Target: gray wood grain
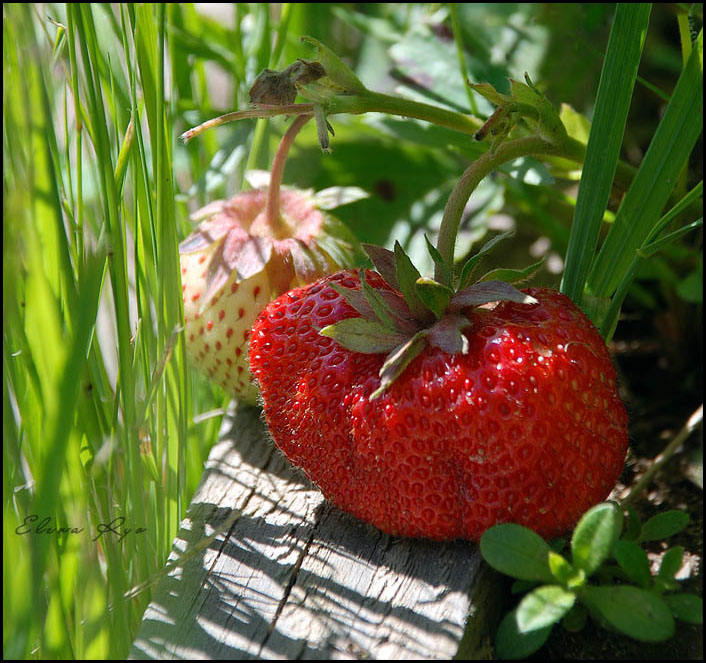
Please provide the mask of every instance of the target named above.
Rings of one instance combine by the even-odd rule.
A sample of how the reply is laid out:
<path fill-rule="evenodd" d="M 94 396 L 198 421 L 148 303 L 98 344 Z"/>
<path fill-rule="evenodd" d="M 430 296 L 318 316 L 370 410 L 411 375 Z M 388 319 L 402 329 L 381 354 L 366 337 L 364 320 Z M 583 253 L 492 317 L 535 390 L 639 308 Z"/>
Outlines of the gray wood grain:
<path fill-rule="evenodd" d="M 257 408 L 238 407 L 225 419 L 221 440 L 214 446 L 201 483 L 174 543 L 173 561 L 235 517 L 231 527 L 181 566 L 177 566 L 157 584 L 131 652 L 132 659 L 448 659 L 457 655 L 463 637 L 463 657 L 486 658 L 491 654 L 487 635 L 497 616 L 497 578 L 482 562 L 476 545 L 465 542 L 439 543 L 388 536 L 333 507 L 298 469 L 293 468 L 268 438 Z"/>

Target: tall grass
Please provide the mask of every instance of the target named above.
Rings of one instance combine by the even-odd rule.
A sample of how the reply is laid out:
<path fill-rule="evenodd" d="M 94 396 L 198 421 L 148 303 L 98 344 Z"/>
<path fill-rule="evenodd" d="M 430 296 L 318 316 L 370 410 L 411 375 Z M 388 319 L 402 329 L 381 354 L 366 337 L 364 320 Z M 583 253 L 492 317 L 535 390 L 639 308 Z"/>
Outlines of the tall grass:
<path fill-rule="evenodd" d="M 218 416 L 193 418 L 194 413 L 222 413 L 227 396 L 193 381 L 185 366 L 178 242 L 188 231 L 187 195 L 178 202 L 174 177 L 177 146 L 175 137 L 185 128 L 181 113 L 211 106 L 203 60 L 189 58 L 174 44 L 209 31 L 216 21 L 198 15 L 191 5 L 65 5 L 5 4 L 3 28 L 4 120 L 3 354 L 4 390 L 4 654 L 10 658 L 124 658 L 149 597 L 148 591 L 125 597 L 129 590 L 148 580 L 163 566 L 179 523 L 202 472 L 204 459 L 217 431 Z M 269 7 L 253 8 L 254 26 L 223 59 L 243 76 L 234 86 L 234 102 L 242 102 L 247 68 L 271 63 Z M 206 148 L 193 147 L 188 154 L 198 174 L 204 171 Z M 211 41 L 215 49 L 232 40 L 230 32 L 222 30 L 222 38 Z M 218 192 L 194 189 L 197 200 Z M 259 144 L 257 151 L 267 161 L 267 145 Z M 251 140 L 250 129 L 239 137 L 247 145 Z M 281 45 L 287 24 L 277 33 Z"/>

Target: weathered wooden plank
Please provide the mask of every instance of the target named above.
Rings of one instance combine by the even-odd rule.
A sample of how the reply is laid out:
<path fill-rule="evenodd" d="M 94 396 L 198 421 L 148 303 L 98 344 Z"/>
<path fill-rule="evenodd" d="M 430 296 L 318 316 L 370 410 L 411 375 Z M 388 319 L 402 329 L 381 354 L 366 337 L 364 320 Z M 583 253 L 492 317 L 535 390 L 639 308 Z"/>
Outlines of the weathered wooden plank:
<path fill-rule="evenodd" d="M 496 615 L 495 576 L 482 563 L 477 547 L 466 542 L 440 543 L 390 537 L 333 507 L 298 469 L 293 468 L 269 440 L 257 409 L 240 407 L 226 418 L 221 439 L 211 452 L 204 477 L 174 544 L 173 561 L 235 517 L 230 530 L 164 577 L 156 587 L 130 654 L 132 659 L 296 659 L 450 659 L 457 654 L 469 612 L 471 624 L 464 641 L 464 654 L 472 659 L 489 656 L 486 634 Z"/>

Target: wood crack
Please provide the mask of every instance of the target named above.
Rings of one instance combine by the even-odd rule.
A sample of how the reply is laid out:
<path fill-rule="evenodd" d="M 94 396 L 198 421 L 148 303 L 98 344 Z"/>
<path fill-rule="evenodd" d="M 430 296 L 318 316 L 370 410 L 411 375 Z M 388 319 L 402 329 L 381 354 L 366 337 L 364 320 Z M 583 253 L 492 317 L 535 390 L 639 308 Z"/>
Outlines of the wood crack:
<path fill-rule="evenodd" d="M 259 655 L 266 646 L 274 630 L 295 585 L 299 572 L 304 561 L 309 552 L 311 544 L 314 539 L 319 522 L 318 519 L 312 528 L 306 541 L 293 567 L 291 575 L 285 588 L 283 595 L 278 604 L 273 617 L 269 626 L 267 634 L 260 648 Z"/>

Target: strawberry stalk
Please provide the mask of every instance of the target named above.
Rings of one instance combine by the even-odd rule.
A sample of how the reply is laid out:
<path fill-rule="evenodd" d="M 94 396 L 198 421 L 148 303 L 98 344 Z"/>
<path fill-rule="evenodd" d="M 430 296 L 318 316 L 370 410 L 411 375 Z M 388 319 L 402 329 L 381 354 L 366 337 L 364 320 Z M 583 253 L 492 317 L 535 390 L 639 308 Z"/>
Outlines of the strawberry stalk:
<path fill-rule="evenodd" d="M 440 228 L 437 249 L 444 263 L 437 263 L 435 269 L 435 279 L 448 286 L 452 285 L 453 270 L 444 267 L 453 264 L 456 239 L 463 212 L 470 197 L 478 185 L 490 172 L 504 163 L 529 154 L 556 154 L 561 150 L 538 136 L 527 136 L 503 143 L 494 151 L 490 150 L 479 157 L 465 171 L 453 189 L 446 204 Z"/>
<path fill-rule="evenodd" d="M 308 114 L 297 115 L 282 138 L 272 163 L 265 213 L 267 223 L 270 228 L 274 238 L 280 239 L 291 234 L 288 230 L 287 226 L 280 213 L 280 192 L 286 159 L 296 136 L 307 122 L 311 119 L 312 115 Z"/>
<path fill-rule="evenodd" d="M 210 119 L 198 125 L 187 130 L 180 135 L 181 140 L 186 143 L 206 131 L 232 122 L 250 118 L 257 118 L 272 117 L 282 115 L 301 115 L 312 114 L 314 109 L 314 104 L 308 103 L 296 103 L 298 104 L 280 105 L 272 105 L 260 104 L 256 107 L 247 109 L 230 112 Z"/>

